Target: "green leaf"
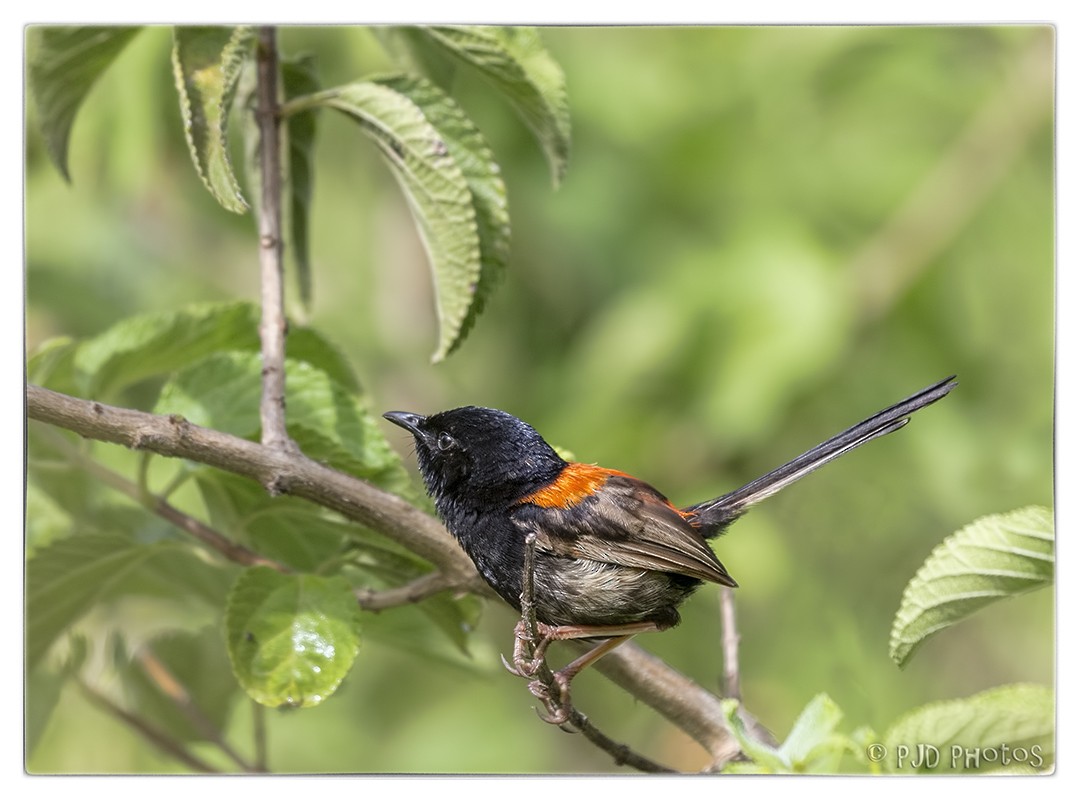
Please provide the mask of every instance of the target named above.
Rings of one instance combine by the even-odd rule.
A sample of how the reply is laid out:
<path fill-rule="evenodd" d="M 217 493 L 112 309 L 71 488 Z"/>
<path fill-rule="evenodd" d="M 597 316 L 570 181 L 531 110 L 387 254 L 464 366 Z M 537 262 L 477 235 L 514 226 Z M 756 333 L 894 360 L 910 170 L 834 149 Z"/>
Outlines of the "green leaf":
<path fill-rule="evenodd" d="M 49 155 L 65 179 L 70 181 L 68 162 L 68 147 L 71 129 L 79 109 L 94 84 L 141 28 L 137 27 L 88 27 L 32 27 L 28 39 L 28 81 L 38 114 L 38 119 Z"/>
<path fill-rule="evenodd" d="M 199 305 L 182 311 L 139 315 L 122 320 L 101 334 L 81 344 L 75 358 L 76 366 L 85 377 L 84 391 L 87 395 L 101 398 L 110 396 L 120 388 L 152 376 L 166 374 L 197 361 L 214 352 L 235 349 L 257 350 L 259 346 L 257 335 L 257 317 L 252 306 L 245 303 Z"/>
<path fill-rule="evenodd" d="M 165 375 L 193 364 L 212 354 L 227 351 L 261 352 L 258 336 L 259 311 L 250 303 L 197 304 L 179 311 L 139 315 L 122 320 L 104 332 L 80 344 L 73 359 L 81 380 L 80 392 L 103 400 L 121 388 L 153 376 Z M 314 329 L 291 325 L 286 347 L 290 358 L 308 363 L 322 370 L 347 390 L 358 391 L 358 381 L 344 356 Z"/>
<path fill-rule="evenodd" d="M 1034 506 L 1003 514 L 983 517 L 948 537 L 930 555 L 907 586 L 895 617 L 890 640 L 890 656 L 901 668 L 927 637 L 967 617 L 995 600 L 1020 594 L 1050 584 L 1054 574 L 1054 538 L 1052 514 L 1049 509 Z"/>
<path fill-rule="evenodd" d="M 59 701 L 61 691 L 66 681 L 66 675 L 60 670 L 50 670 L 40 665 L 26 674 L 24 710 L 25 751 L 28 756 L 33 753 Z"/>
<path fill-rule="evenodd" d="M 419 36 L 426 38 L 462 63 L 476 70 L 507 98 L 536 137 L 549 163 L 554 184 L 558 186 L 565 174 L 570 152 L 570 116 L 564 75 L 558 64 L 546 50 L 536 29 L 528 27 L 431 26 L 414 29 Z"/>
<path fill-rule="evenodd" d="M 818 695 L 805 707 L 796 720 L 789 735 L 779 749 L 780 756 L 796 771 L 804 771 L 823 748 L 828 748 L 834 744 L 833 731 L 844 714 L 829 696 L 823 693 Z"/>
<path fill-rule="evenodd" d="M 188 716 L 162 688 L 162 681 L 175 680 L 206 719 L 218 730 L 224 730 L 229 712 L 238 692 L 238 685 L 233 675 L 220 630 L 217 626 L 203 628 L 199 632 L 170 631 L 140 645 L 140 651 L 133 658 L 124 651 L 121 663 L 116 665 L 121 673 L 122 685 L 131 707 L 182 742 L 207 741 L 207 730 L 194 725 Z M 167 671 L 167 675 L 158 672 L 159 665 Z"/>
<path fill-rule="evenodd" d="M 67 336 L 51 338 L 42 343 L 27 362 L 27 382 L 49 387 L 54 390 L 70 394 L 78 391 L 78 384 L 76 378 L 75 357 L 79 344 L 74 340 Z"/>
<path fill-rule="evenodd" d="M 316 133 L 316 112 L 310 111 L 292 115 L 286 118 L 284 127 L 287 140 L 287 186 L 288 200 L 286 206 L 290 239 L 288 250 L 296 266 L 300 298 L 305 308 L 310 308 L 312 300 L 312 284 L 309 237 L 309 223 L 314 181 L 314 148 Z M 295 59 L 281 61 L 283 90 L 286 100 L 318 91 L 318 83 L 314 57 L 303 56 Z"/>
<path fill-rule="evenodd" d="M 1030 684 L 1016 684 L 996 688 L 965 698 L 926 705 L 907 713 L 894 722 L 885 734 L 884 741 L 888 753 L 894 755 L 885 762 L 893 771 L 946 772 L 973 772 L 996 771 L 1014 766 L 1025 766 L 1040 770 L 1052 769 L 1055 755 L 1054 730 L 1055 712 L 1053 694 L 1047 687 Z M 929 748 L 936 748 L 938 759 L 915 766 L 918 745 L 923 745 L 923 753 L 932 753 Z"/>
<path fill-rule="evenodd" d="M 176 26 L 172 56 L 175 83 L 179 96 L 185 134 L 196 170 L 206 187 L 224 208 L 235 213 L 244 213 L 249 208 L 231 166 L 227 133 L 229 117 L 238 78 L 253 40 L 250 27 Z"/>
<path fill-rule="evenodd" d="M 314 572 L 342 549 L 350 525 L 325 518 L 312 503 L 286 496 L 272 497 L 256 482 L 216 470 L 200 469 L 195 474 L 195 480 L 213 527 L 249 544 L 256 551 L 301 572 Z"/>
<path fill-rule="evenodd" d="M 410 482 L 399 457 L 386 441 L 380 428 L 359 398 L 316 367 L 286 359 L 286 399 L 288 433 L 308 456 L 393 491 L 403 490 Z M 247 352 L 227 352 L 216 354 L 176 374 L 162 389 L 155 412 L 179 414 L 196 424 L 217 429 L 242 437 L 256 439 L 260 431 L 259 400 L 261 393 L 262 362 L 259 354 Z"/>
<path fill-rule="evenodd" d="M 791 764 L 780 752 L 778 748 L 762 742 L 753 735 L 741 715 L 741 704 L 735 699 L 727 698 L 721 701 L 721 708 L 730 731 L 738 743 L 742 752 L 758 766 L 766 771 L 776 773 L 791 772 Z"/>
<path fill-rule="evenodd" d="M 839 707 L 823 692 L 812 699 L 797 718 L 787 739 L 777 748 L 762 741 L 750 731 L 746 721 L 741 716 L 741 707 L 735 699 L 722 700 L 722 708 L 729 727 L 744 753 L 752 762 L 752 767 L 736 764 L 725 768 L 724 772 L 784 773 L 834 773 L 839 772 L 842 758 L 848 754 L 860 756 L 864 749 L 857 746 L 852 738 L 835 732 L 836 727 L 843 715 Z"/>
<path fill-rule="evenodd" d="M 408 72 L 423 75 L 449 94 L 457 72 L 457 61 L 441 46 L 433 43 L 421 27 L 409 26 L 376 26 L 371 29 L 376 38 L 395 62 L 399 64 Z"/>
<path fill-rule="evenodd" d="M 402 585 L 430 571 L 431 565 L 393 541 L 357 525 L 329 518 L 308 502 L 286 496 L 269 497 L 258 483 L 215 470 L 201 469 L 194 476 L 213 527 L 249 544 L 253 549 L 300 572 L 325 572 L 335 563 L 350 568 L 350 585 L 379 589 Z M 468 634 L 475 628 L 481 607 L 477 598 L 470 596 L 456 598 L 443 592 L 410 607 L 409 614 L 391 610 L 375 616 L 367 626 L 372 637 L 409 651 L 461 663 L 461 655 L 467 655 Z M 453 654 L 447 653 L 447 642 L 455 649 Z"/>
<path fill-rule="evenodd" d="M 37 552 L 27 563 L 26 632 L 26 664 L 32 669 L 59 635 L 79 619 L 101 599 L 112 591 L 133 572 L 145 567 L 153 560 L 160 558 L 172 558 L 186 547 L 175 542 L 160 542 L 150 545 L 137 544 L 123 536 L 112 534 L 85 534 L 60 540 Z"/>
<path fill-rule="evenodd" d="M 414 101 L 384 83 L 367 81 L 354 83 L 297 99 L 285 109 L 287 115 L 322 107 L 336 108 L 358 123 L 362 129 L 378 146 L 404 191 L 426 247 L 432 268 L 440 333 L 434 361 L 441 360 L 459 343 L 464 325 L 474 303 L 482 269 L 480 230 L 469 182 L 445 138 Z M 441 107 L 449 117 L 452 106 L 448 98 Z"/>
<path fill-rule="evenodd" d="M 418 604 L 399 606 L 374 614 L 365 615 L 364 631 L 366 640 L 406 653 L 427 663 L 436 662 L 473 672 L 491 675 L 491 663 L 474 659 L 467 646 L 469 633 L 472 629 L 468 624 L 478 615 L 481 601 L 474 597 L 467 597 L 464 605 L 446 595 L 426 600 Z M 452 618 L 457 620 L 458 633 L 454 634 L 449 623 Z M 438 617 L 442 611 L 446 612 L 445 624 Z M 462 614 L 463 609 L 472 613 Z"/>
<path fill-rule="evenodd" d="M 480 245 L 480 274 L 476 284 L 473 299 L 455 340 L 445 354 L 451 353 L 464 339 L 482 311 L 495 286 L 508 265 L 510 256 L 510 222 L 505 184 L 493 155 L 479 131 L 445 93 L 430 82 L 410 77 L 398 76 L 376 81 L 406 96 L 419 106 L 426 118 L 437 128 L 450 155 L 460 168 L 468 184 L 476 219 Z"/>
<path fill-rule="evenodd" d="M 259 703 L 272 707 L 305 707 L 319 704 L 334 692 L 351 667 L 359 646 L 359 611 L 348 584 L 342 577 L 326 578 L 309 575 L 283 575 L 265 567 L 257 567 L 245 571 L 237 581 L 226 610 L 226 628 L 228 648 L 235 675 L 249 695 Z"/>

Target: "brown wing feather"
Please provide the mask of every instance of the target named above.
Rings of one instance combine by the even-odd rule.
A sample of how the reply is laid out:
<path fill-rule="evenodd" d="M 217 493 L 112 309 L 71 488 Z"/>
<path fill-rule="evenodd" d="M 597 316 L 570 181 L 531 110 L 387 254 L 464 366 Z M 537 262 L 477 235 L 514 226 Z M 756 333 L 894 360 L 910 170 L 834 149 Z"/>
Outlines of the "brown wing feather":
<path fill-rule="evenodd" d="M 529 527 L 536 529 L 538 546 L 555 554 L 587 559 L 634 568 L 673 573 L 730 586 L 737 586 L 699 532 L 655 489 L 642 481 L 620 473 L 610 473 L 601 487 L 590 493 L 587 512 L 579 507 L 545 509 L 543 518 L 534 518 Z"/>

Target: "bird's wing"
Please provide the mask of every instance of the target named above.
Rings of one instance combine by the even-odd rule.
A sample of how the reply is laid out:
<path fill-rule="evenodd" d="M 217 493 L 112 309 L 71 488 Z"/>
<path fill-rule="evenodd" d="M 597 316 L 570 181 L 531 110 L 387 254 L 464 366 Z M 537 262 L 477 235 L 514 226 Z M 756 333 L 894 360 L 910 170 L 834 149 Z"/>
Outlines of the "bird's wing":
<path fill-rule="evenodd" d="M 619 472 L 590 468 L 603 473 L 594 490 L 575 495 L 573 502 L 545 503 L 524 502 L 515 512 L 514 519 L 519 528 L 537 533 L 537 547 L 556 555 L 587 559 L 629 567 L 678 574 L 730 586 L 737 585 L 700 534 L 660 493 L 648 484 Z M 575 466 L 578 478 L 585 467 Z"/>

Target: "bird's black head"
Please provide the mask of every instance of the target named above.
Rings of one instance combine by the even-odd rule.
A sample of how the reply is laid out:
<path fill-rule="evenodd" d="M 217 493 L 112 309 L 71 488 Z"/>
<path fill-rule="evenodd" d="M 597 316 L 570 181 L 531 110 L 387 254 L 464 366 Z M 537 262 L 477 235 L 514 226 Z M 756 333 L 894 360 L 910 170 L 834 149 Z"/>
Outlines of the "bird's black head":
<path fill-rule="evenodd" d="M 566 464 L 532 427 L 508 413 L 494 409 L 469 406 L 445 411 L 426 417 L 414 413 L 395 411 L 384 414 L 385 418 L 414 434 L 419 468 L 429 493 L 445 517 L 449 503 L 459 506 L 476 503 L 489 508 L 491 503 L 511 502 L 554 480 Z"/>

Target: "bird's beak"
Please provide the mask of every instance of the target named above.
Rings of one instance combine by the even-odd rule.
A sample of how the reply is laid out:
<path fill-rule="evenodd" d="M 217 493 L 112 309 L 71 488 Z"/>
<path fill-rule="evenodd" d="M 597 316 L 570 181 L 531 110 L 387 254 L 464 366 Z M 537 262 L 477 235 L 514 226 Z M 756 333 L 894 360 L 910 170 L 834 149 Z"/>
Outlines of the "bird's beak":
<path fill-rule="evenodd" d="M 401 411 L 390 411 L 382 415 L 389 421 L 407 430 L 417 437 L 422 438 L 426 438 L 428 434 L 420 428 L 425 421 L 426 417 L 414 413 Z"/>

